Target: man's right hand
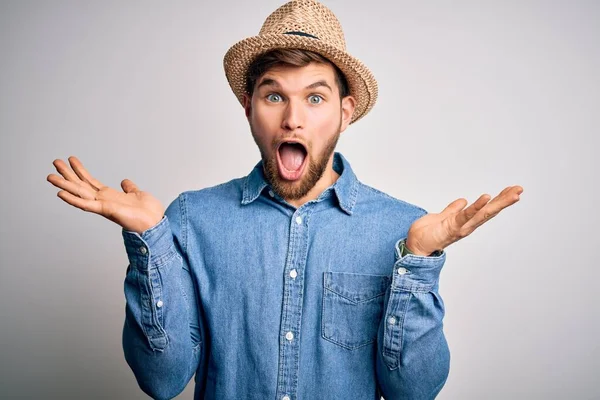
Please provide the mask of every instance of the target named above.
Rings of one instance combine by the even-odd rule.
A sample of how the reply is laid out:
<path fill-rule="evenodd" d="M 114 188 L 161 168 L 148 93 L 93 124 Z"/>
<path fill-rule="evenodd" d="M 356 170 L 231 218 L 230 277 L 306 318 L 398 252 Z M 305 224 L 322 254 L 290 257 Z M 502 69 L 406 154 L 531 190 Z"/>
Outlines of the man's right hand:
<path fill-rule="evenodd" d="M 69 204 L 82 210 L 98 214 L 118 224 L 126 230 L 141 233 L 160 222 L 164 214 L 164 209 L 161 203 L 149 193 L 141 191 L 132 181 L 125 179 L 121 182 L 122 192 L 104 185 L 90 175 L 79 160 L 72 155 L 68 160 L 71 166 L 72 170 L 60 159 L 55 160 L 53 164 L 62 177 L 55 174 L 48 175 L 47 180 L 55 186 L 61 189 L 56 195 Z"/>

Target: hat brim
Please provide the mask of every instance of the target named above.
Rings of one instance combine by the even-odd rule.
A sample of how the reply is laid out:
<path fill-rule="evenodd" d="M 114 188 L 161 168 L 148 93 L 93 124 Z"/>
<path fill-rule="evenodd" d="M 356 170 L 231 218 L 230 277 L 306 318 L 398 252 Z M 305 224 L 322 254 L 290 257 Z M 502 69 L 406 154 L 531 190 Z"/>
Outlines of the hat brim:
<path fill-rule="evenodd" d="M 356 99 L 356 106 L 350 123 L 353 123 L 363 117 L 371 110 L 375 103 L 378 95 L 378 89 L 376 80 L 368 68 L 359 60 L 349 54 L 343 49 L 339 49 L 315 38 L 288 34 L 265 34 L 244 39 L 232 46 L 225 55 L 223 60 L 225 72 L 229 85 L 241 104 L 243 104 L 243 95 L 246 91 L 246 74 L 249 66 L 258 56 L 274 49 L 296 48 L 315 52 L 325 57 L 337 66 L 345 76 L 348 83 L 350 95 Z"/>

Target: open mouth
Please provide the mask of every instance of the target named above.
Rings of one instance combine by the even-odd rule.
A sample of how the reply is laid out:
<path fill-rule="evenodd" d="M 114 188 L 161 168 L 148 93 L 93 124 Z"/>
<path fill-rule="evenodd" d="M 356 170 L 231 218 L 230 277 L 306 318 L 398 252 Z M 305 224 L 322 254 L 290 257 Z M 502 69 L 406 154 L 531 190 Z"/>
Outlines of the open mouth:
<path fill-rule="evenodd" d="M 279 145 L 277 153 L 277 161 L 280 177 L 285 180 L 293 181 L 297 180 L 301 177 L 306 165 L 308 157 L 306 148 L 301 143 L 295 142 L 284 142 Z"/>

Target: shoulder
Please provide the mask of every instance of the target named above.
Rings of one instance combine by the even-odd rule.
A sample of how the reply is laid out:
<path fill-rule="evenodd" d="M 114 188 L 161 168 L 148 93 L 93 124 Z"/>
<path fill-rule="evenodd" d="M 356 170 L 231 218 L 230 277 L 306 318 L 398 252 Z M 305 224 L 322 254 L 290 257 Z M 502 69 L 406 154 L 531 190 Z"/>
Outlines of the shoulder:
<path fill-rule="evenodd" d="M 180 200 L 187 203 L 190 202 L 206 201 L 213 200 L 218 202 L 235 201 L 240 202 L 244 184 L 246 177 L 241 178 L 237 178 L 212 186 L 201 189 L 184 191 L 178 196 Z"/>
<path fill-rule="evenodd" d="M 192 221 L 209 219 L 228 214 L 232 211 L 240 207 L 242 195 L 242 190 L 244 182 L 244 178 L 237 178 L 226 182 L 201 189 L 183 191 L 176 197 L 168 207 L 165 214 L 171 219 L 176 219 L 184 221 Z"/>
<path fill-rule="evenodd" d="M 418 218 L 428 213 L 424 208 L 406 201 L 392 196 L 380 190 L 358 181 L 358 199 L 357 206 L 366 208 L 367 209 L 374 209 L 386 213 L 399 214 L 411 216 Z"/>

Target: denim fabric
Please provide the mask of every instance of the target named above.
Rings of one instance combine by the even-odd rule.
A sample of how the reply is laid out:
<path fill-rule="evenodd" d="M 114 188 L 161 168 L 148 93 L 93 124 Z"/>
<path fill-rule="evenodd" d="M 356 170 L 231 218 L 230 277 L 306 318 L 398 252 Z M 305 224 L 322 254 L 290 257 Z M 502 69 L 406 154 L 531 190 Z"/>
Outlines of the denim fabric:
<path fill-rule="evenodd" d="M 444 303 L 438 293 L 439 275 L 446 258 L 445 250 L 431 256 L 401 255 L 399 247 L 412 223 L 427 211 L 385 194 L 358 181 L 347 160 L 339 152 L 334 155 L 334 168 L 341 177 L 317 198 L 296 209 L 271 191 L 259 162 L 249 175 L 214 187 L 182 193 L 169 205 L 161 222 L 141 234 L 122 230 L 129 261 L 125 282 L 126 312 L 123 339 L 124 355 L 143 391 L 155 398 L 172 398 L 181 392 L 195 373 L 195 399 L 379 399 L 433 399 L 447 379 L 450 357 L 442 326 Z"/>

